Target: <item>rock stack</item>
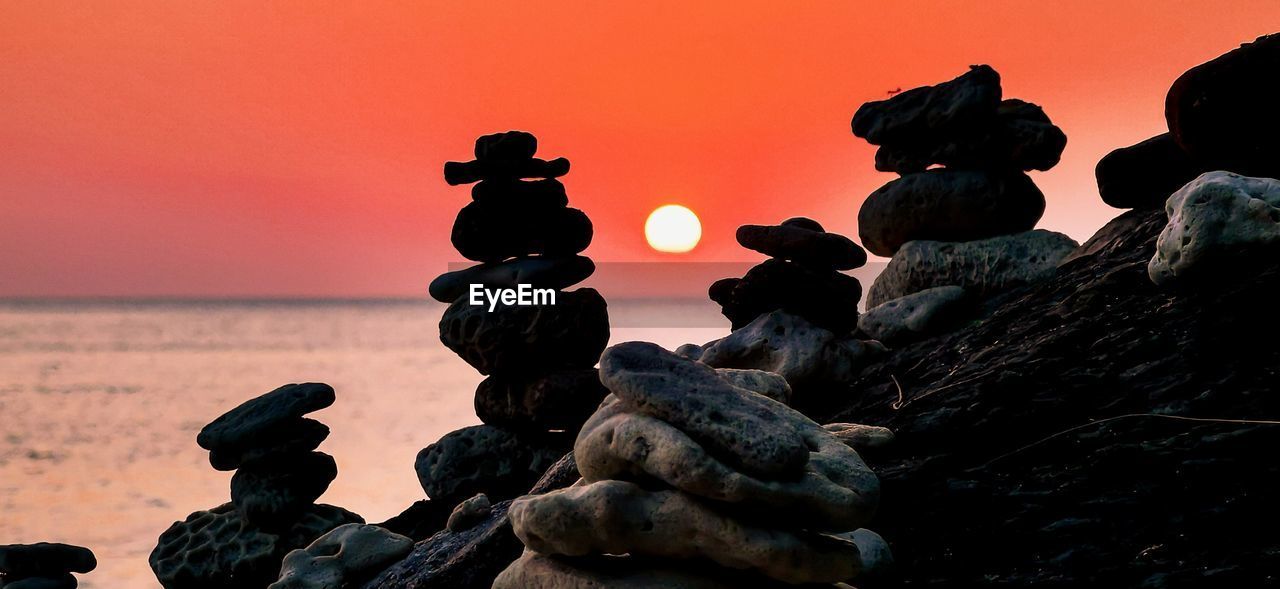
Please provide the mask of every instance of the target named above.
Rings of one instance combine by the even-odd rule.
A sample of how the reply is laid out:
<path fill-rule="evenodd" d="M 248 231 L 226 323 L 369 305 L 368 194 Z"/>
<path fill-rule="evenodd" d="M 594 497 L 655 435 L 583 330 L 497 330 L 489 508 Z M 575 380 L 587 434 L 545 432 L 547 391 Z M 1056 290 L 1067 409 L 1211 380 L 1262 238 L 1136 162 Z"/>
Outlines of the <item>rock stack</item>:
<path fill-rule="evenodd" d="M 833 584 L 878 572 L 891 560 L 883 540 L 861 527 L 872 517 L 878 501 L 879 483 L 854 450 L 829 432 L 783 404 L 731 384 L 706 365 L 681 358 L 652 344 L 630 341 L 607 350 L 601 360 L 601 378 L 612 393 L 579 433 L 574 450 L 583 480 L 571 488 L 516 499 L 508 513 L 515 532 L 527 549 L 523 555 L 496 578 L 493 588 L 680 587 L 783 587 L 798 584 Z"/>
<path fill-rule="evenodd" d="M 1058 162 L 1067 138 L 1038 105 L 1015 99 L 1003 99 L 999 74 L 983 64 L 948 82 L 909 90 L 886 100 L 866 103 L 859 108 L 852 121 L 852 133 L 878 146 L 875 168 L 902 176 L 870 194 L 858 213 L 861 242 L 870 252 L 893 259 L 868 292 L 868 308 L 928 288 L 951 285 L 963 287 L 979 299 L 1005 288 L 1045 277 L 1076 244 L 1063 234 L 1032 230 L 1044 211 L 1045 198 L 1025 171 L 1050 169 Z"/>
<path fill-rule="evenodd" d="M 165 530 L 150 558 L 151 567 L 165 589 L 262 588 L 277 580 L 282 559 L 289 551 L 307 546 L 318 537 L 339 525 L 364 522 L 359 516 L 337 507 L 314 504 L 338 473 L 333 457 L 315 450 L 330 432 L 327 426 L 304 415 L 332 405 L 336 392 L 329 385 L 318 383 L 289 384 L 244 403 L 202 428 L 196 442 L 210 453 L 210 464 L 219 471 L 236 470 L 231 481 L 231 503 L 194 514 Z"/>
<path fill-rule="evenodd" d="M 429 290 L 434 299 L 449 304 L 440 322 L 440 340 L 486 377 L 475 394 L 475 411 L 484 424 L 452 432 L 419 453 L 416 468 L 420 482 L 432 502 L 442 503 L 442 517 L 460 502 L 482 492 L 495 503 L 522 494 L 571 446 L 574 434 L 606 394 L 594 367 L 609 338 L 608 309 L 602 296 L 592 288 L 564 291 L 594 273 L 594 263 L 580 254 L 592 241 L 592 224 L 583 212 L 569 207 L 564 185 L 556 178 L 568 173 L 569 161 L 561 157 L 550 161 L 535 158 L 537 140 L 529 133 L 513 131 L 479 137 L 475 144 L 475 161 L 445 163 L 445 180 L 452 185 L 474 183 L 471 202 L 461 210 L 452 229 L 452 243 L 460 254 L 481 264 L 445 274 L 432 281 Z M 527 305 L 502 297 L 473 304 L 472 289 L 493 293 L 544 290 L 542 301 L 531 295 Z"/>
<path fill-rule="evenodd" d="M 88 573 L 96 568 L 97 562 L 93 553 L 87 548 L 63 544 L 49 543 L 39 543 L 27 545 L 0 545 L 0 587 L 8 589 L 75 589 L 79 583 L 72 573 Z"/>

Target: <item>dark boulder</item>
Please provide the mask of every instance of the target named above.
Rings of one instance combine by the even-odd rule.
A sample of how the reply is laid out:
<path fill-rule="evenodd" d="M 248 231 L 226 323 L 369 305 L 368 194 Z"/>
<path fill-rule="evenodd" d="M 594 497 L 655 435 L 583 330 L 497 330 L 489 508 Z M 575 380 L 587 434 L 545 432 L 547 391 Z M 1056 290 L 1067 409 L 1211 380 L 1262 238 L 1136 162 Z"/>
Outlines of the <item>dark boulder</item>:
<path fill-rule="evenodd" d="M 245 447 L 229 446 L 212 449 L 209 454 L 210 463 L 216 470 L 231 471 L 248 462 L 267 459 L 281 455 L 293 455 L 313 451 L 329 436 L 330 428 L 317 420 L 302 418 L 291 418 L 279 422 L 260 435 L 249 439 Z"/>
<path fill-rule="evenodd" d="M 867 256 L 865 250 L 843 235 L 807 228 L 801 221 L 789 220 L 791 224 L 782 224 L 774 226 L 756 225 L 743 225 L 736 230 L 737 242 L 744 247 L 772 257 L 789 260 L 818 269 L 852 270 L 866 264 Z"/>
<path fill-rule="evenodd" d="M 1162 209 L 1171 194 L 1207 170 L 1192 159 L 1177 143 L 1170 134 L 1164 133 L 1131 146 L 1117 149 L 1104 156 L 1098 163 L 1095 170 L 1100 196 L 1108 205 L 1118 208 L 1137 208 Z"/>
<path fill-rule="evenodd" d="M 288 526 L 294 521 L 324 493 L 337 475 L 337 465 L 332 457 L 319 451 L 292 455 L 286 455 L 248 463 L 239 468 L 233 476 L 231 483 L 231 498 L 238 511 L 245 519 L 265 529 L 270 530 Z"/>
<path fill-rule="evenodd" d="M 492 204 L 515 206 L 523 206 L 535 209 L 561 208 L 567 206 L 568 200 L 565 187 L 560 181 L 553 179 L 531 181 L 517 180 L 502 180 L 482 181 L 474 185 L 471 193 L 474 201 Z"/>
<path fill-rule="evenodd" d="M 204 427 L 197 437 L 197 443 L 207 450 L 241 449 L 263 445 L 263 439 L 273 439 L 279 426 L 296 422 L 297 418 L 332 405 L 335 400 L 335 391 L 331 386 L 321 383 L 288 384 L 242 404 Z"/>
<path fill-rule="evenodd" d="M 956 168 L 1048 170 L 1058 163 L 1067 142 L 1066 134 L 1052 123 L 1040 106 L 1017 99 L 1005 99 L 999 106 L 996 117 L 988 126 L 968 127 L 949 133 L 944 132 L 903 144 L 893 143 L 883 145 L 876 151 L 875 162 L 877 170 L 905 174 L 922 172 L 934 164 Z"/>
<path fill-rule="evenodd" d="M 581 210 L 570 208 L 548 208 L 522 204 L 491 203 L 487 201 L 470 203 L 460 210 L 452 229 L 451 238 L 453 246 L 467 259 L 483 262 L 498 262 L 510 258 L 540 254 L 550 256 L 571 256 L 588 248 L 593 236 L 593 224 Z"/>
<path fill-rule="evenodd" d="M 910 89 L 885 100 L 864 103 L 855 113 L 851 126 L 854 135 L 876 145 L 928 142 L 932 137 L 958 132 L 962 129 L 986 126 L 994 120 L 1002 95 L 999 74 L 989 66 L 977 65 L 955 79 L 935 85 Z"/>
<path fill-rule="evenodd" d="M 576 432 L 597 407 L 608 391 L 600 382 L 597 370 L 593 368 L 583 368 L 531 375 L 518 375 L 503 374 L 490 376 L 480 383 L 475 396 L 476 415 L 486 424 L 513 430 L 541 431 L 558 430 Z"/>
<path fill-rule="evenodd" d="M 37 543 L 25 545 L 0 545 L 0 578 L 17 579 L 31 577 L 54 577 L 64 573 L 88 573 L 96 568 L 97 562 L 93 552 L 86 548 L 58 543 Z"/>
<path fill-rule="evenodd" d="M 447 183 L 451 185 L 468 184 L 487 180 L 503 182 L 524 179 L 540 179 L 557 178 L 568 173 L 570 166 L 569 160 L 562 158 L 547 160 L 535 158 L 508 160 L 475 160 L 467 162 L 446 162 L 444 166 L 444 175 Z"/>
<path fill-rule="evenodd" d="M 748 324 L 760 315 L 776 310 L 781 310 L 803 317 L 812 323 L 837 333 L 847 333 L 855 327 L 857 320 L 857 304 L 862 295 L 861 284 L 853 277 L 833 271 L 821 271 L 784 260 L 770 259 L 752 268 L 741 278 L 725 279 L 712 284 L 709 290 L 709 297 L 721 306 L 723 314 L 730 320 L 733 329 L 738 329 Z"/>
<path fill-rule="evenodd" d="M 422 450 L 417 457 L 415 467 L 420 483 L 431 500 L 454 505 L 479 493 L 484 493 L 493 500 L 499 501 L 515 497 L 527 489 L 573 445 L 573 434 L 562 433 L 523 434 L 486 425 L 477 425 L 454 431 Z"/>
<path fill-rule="evenodd" d="M 498 371 L 510 373 L 567 368 L 586 368 L 594 365 L 609 339 L 607 304 L 601 295 L 592 288 L 556 293 L 556 304 L 513 306 L 498 305 L 492 312 L 486 304 L 473 306 L 464 298 L 457 300 L 445 311 L 440 322 L 440 340 L 482 374 L 488 375 Z"/>
<path fill-rule="evenodd" d="M 476 140 L 474 153 L 477 160 L 514 160 L 531 158 L 536 154 L 537 146 L 537 141 L 535 136 L 527 132 L 519 131 L 510 131 L 481 136 Z"/>

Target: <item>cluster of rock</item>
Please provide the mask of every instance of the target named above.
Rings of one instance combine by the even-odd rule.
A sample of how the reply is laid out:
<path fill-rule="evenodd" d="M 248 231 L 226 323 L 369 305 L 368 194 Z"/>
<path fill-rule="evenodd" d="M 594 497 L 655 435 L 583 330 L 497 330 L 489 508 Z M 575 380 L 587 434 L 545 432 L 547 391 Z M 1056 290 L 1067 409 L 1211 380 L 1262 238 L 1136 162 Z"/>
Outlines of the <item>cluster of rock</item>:
<path fill-rule="evenodd" d="M 901 297 L 939 287 L 962 287 L 966 296 L 979 301 L 1009 287 L 1041 280 L 1055 271 L 1057 263 L 1078 245 L 1065 235 L 1033 229 L 1046 208 L 1044 196 L 1025 172 L 1051 169 L 1059 160 L 1067 139 L 1038 105 L 1015 99 L 1003 99 L 999 73 L 983 64 L 950 81 L 905 91 L 891 98 L 862 105 L 852 118 L 852 133 L 877 146 L 876 169 L 898 173 L 901 177 L 877 189 L 865 200 L 858 214 L 860 239 L 869 251 L 892 259 L 868 291 L 867 305 L 870 310 Z M 911 301 L 905 313 L 868 312 L 858 327 L 874 337 L 909 339 L 954 323 L 954 314 L 936 307 L 959 309 L 954 290 L 934 292 Z M 885 329 L 885 316 L 915 316 L 911 326 L 896 323 Z"/>
<path fill-rule="evenodd" d="M 522 494 L 571 447 L 574 434 L 606 394 L 594 367 L 610 336 L 606 301 L 592 288 L 564 291 L 594 273 L 593 261 L 579 254 L 592 242 L 592 223 L 580 210 L 569 208 L 564 185 L 557 179 L 569 170 L 568 159 L 536 159 L 537 141 L 530 133 L 512 131 L 479 137 L 475 144 L 475 161 L 445 164 L 445 178 L 450 185 L 474 183 L 471 202 L 461 210 L 453 226 L 452 241 L 458 253 L 481 264 L 445 274 L 432 281 L 429 290 L 434 299 L 449 304 L 440 322 L 441 341 L 486 377 L 475 392 L 475 410 L 484 425 L 469 427 L 448 434 L 419 453 L 415 467 L 424 491 L 446 516 L 455 505 L 481 492 L 495 502 Z M 554 304 L 517 305 L 506 303 L 473 305 L 470 297 L 472 284 L 488 289 L 548 289 L 554 292 Z"/>
<path fill-rule="evenodd" d="M 79 583 L 72 573 L 88 573 L 96 568 L 97 562 L 93 553 L 88 548 L 56 543 L 39 543 L 26 545 L 0 545 L 0 587 L 7 589 L 75 589 Z"/>
<path fill-rule="evenodd" d="M 292 550 L 304 547 L 326 532 L 346 523 L 364 523 L 358 515 L 337 507 L 315 503 L 336 477 L 337 467 L 333 457 L 315 450 L 330 432 L 327 426 L 304 415 L 334 404 L 335 389 L 323 383 L 289 384 L 242 404 L 204 427 L 197 437 L 197 443 L 209 452 L 210 465 L 221 471 L 236 470 L 231 481 L 231 502 L 209 510 L 196 512 L 165 530 L 150 557 L 150 565 L 165 589 L 264 588 L 278 578 L 282 558 Z"/>
<path fill-rule="evenodd" d="M 610 347 L 601 359 L 601 378 L 611 393 L 579 433 L 574 450 L 582 480 L 570 488 L 518 499 L 510 506 L 509 519 L 526 552 L 496 578 L 493 588 L 680 587 L 783 587 L 798 584 L 832 585 L 882 570 L 892 558 L 878 535 L 861 528 L 873 514 L 879 499 L 879 482 L 854 450 L 832 433 L 781 403 L 730 383 L 712 368 L 641 341 Z M 751 383 L 751 375 L 728 373 L 737 383 Z"/>

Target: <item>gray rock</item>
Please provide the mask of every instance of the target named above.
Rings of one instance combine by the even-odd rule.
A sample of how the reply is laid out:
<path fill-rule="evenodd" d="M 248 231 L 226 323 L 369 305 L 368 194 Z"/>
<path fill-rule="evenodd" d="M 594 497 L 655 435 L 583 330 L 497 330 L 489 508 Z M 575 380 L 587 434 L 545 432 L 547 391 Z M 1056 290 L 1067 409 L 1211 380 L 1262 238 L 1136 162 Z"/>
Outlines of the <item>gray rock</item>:
<path fill-rule="evenodd" d="M 1269 178 L 1254 178 L 1221 171 L 1204 173 L 1169 197 L 1166 208 L 1169 222 L 1157 239 L 1156 251 L 1148 265 L 1148 275 L 1156 285 L 1169 285 L 1192 276 L 1239 265 L 1277 251 L 1280 241 L 1280 180 Z"/>
<path fill-rule="evenodd" d="M 410 538 L 393 533 L 376 526 L 352 523 L 340 526 L 320 537 L 305 548 L 288 552 L 283 561 L 279 580 L 267 589 L 342 589 L 360 583 L 398 561 L 412 551 L 414 543 Z"/>
<path fill-rule="evenodd" d="M 935 136 L 948 134 L 957 129 L 987 125 L 994 119 L 1002 97 L 999 74 L 989 66 L 978 65 L 953 80 L 935 85 L 906 90 L 886 100 L 864 103 L 856 112 L 852 121 L 852 133 L 875 145 L 898 144 L 909 144 L 926 141 Z"/>
<path fill-rule="evenodd" d="M 773 408 L 777 403 L 762 396 L 749 394 L 722 380 L 712 368 L 680 357 L 654 344 L 646 342 L 627 342 L 610 347 L 603 353 L 600 363 L 600 380 L 611 392 L 636 411 L 664 420 L 686 433 L 724 461 L 745 472 L 766 478 L 786 478 L 800 473 L 810 456 L 803 440 Z"/>
<path fill-rule="evenodd" d="M 564 430 L 575 432 L 590 415 L 608 392 L 600 382 L 596 368 L 583 368 L 558 371 L 531 376 L 509 375 L 493 375 L 483 380 L 477 389 L 474 402 L 477 416 L 486 424 L 513 430 L 532 431 Z"/>
<path fill-rule="evenodd" d="M 494 582 L 493 589 L 740 589 L 797 589 L 823 587 L 830 589 L 832 585 L 796 585 L 778 582 L 745 572 L 722 568 L 700 561 L 687 562 L 641 558 L 633 556 L 595 556 L 572 558 L 549 556 L 526 550 L 523 555 L 502 572 Z"/>
<path fill-rule="evenodd" d="M 973 310 L 965 290 L 957 286 L 941 286 L 923 290 L 884 303 L 868 310 L 859 317 L 859 328 L 872 338 L 888 344 L 905 343 L 947 331 L 954 327 Z"/>
<path fill-rule="evenodd" d="M 895 563 L 890 548 L 883 538 L 876 532 L 863 528 L 850 532 L 843 533 L 836 536 L 850 540 L 858 547 L 861 560 L 863 565 L 859 575 L 859 582 L 866 581 L 872 582 L 885 578 L 892 570 Z"/>
<path fill-rule="evenodd" d="M 790 223 L 772 226 L 756 225 L 743 225 L 736 230 L 736 239 L 741 246 L 772 257 L 790 260 L 803 265 L 826 269 L 852 270 L 866 264 L 866 252 L 853 241 L 842 235 L 812 229 L 802 221 L 792 219 Z"/>
<path fill-rule="evenodd" d="M 248 463 L 237 470 L 231 481 L 231 498 L 238 511 L 249 521 L 262 528 L 270 530 L 288 526 L 323 494 L 337 475 L 337 465 L 332 457 L 319 451 L 294 455 L 284 455 L 274 459 Z"/>
<path fill-rule="evenodd" d="M 231 471 L 249 462 L 271 459 L 278 456 L 306 453 L 316 449 L 329 435 L 330 429 L 324 424 L 312 419 L 302 418 L 291 418 L 277 423 L 261 434 L 250 439 L 244 447 L 231 446 L 215 448 L 209 452 L 210 463 L 216 470 Z"/>
<path fill-rule="evenodd" d="M 704 345 L 690 343 L 686 343 L 678 347 L 675 351 L 676 354 L 682 357 L 693 360 L 699 360 L 703 353 Z"/>
<path fill-rule="evenodd" d="M 607 303 L 595 289 L 583 288 L 573 291 L 557 293 L 556 305 L 499 306 L 491 313 L 487 305 L 471 306 L 465 298 L 457 300 L 445 311 L 440 322 L 441 341 L 482 374 L 488 375 L 498 371 L 510 374 L 573 368 L 588 368 L 595 365 L 609 338 Z"/>
<path fill-rule="evenodd" d="M 206 450 L 239 449 L 258 445 L 259 439 L 268 438 L 279 425 L 291 422 L 311 412 L 326 408 L 335 402 L 335 390 L 328 385 L 321 383 L 303 383 L 286 385 L 242 404 L 204 427 L 197 437 L 197 443 Z"/>
<path fill-rule="evenodd" d="M 451 532 L 457 533 L 473 527 L 487 518 L 492 508 L 492 504 L 486 495 L 479 494 L 458 504 L 451 513 L 446 524 L 446 529 Z"/>
<path fill-rule="evenodd" d="M 784 377 L 778 374 L 761 370 L 749 369 L 719 368 L 715 370 L 722 379 L 736 387 L 757 393 L 784 404 L 790 404 L 792 393 L 790 386 Z"/>
<path fill-rule="evenodd" d="M 1053 275 L 1059 262 L 1079 245 L 1066 235 L 1044 230 L 1033 231 L 969 242 L 957 243 L 924 240 L 908 242 L 894 256 L 869 289 L 867 299 L 868 308 L 873 308 L 889 301 L 930 288 L 949 285 L 960 286 L 979 301 L 1002 290 L 1043 280 Z"/>
<path fill-rule="evenodd" d="M 522 493 L 569 449 L 573 439 L 569 435 L 549 433 L 538 435 L 524 434 L 480 424 L 460 429 L 446 435 L 420 452 L 414 465 L 422 488 L 432 500 L 454 504 L 481 492 L 496 500 L 508 499 Z"/>
<path fill-rule="evenodd" d="M 441 275 L 431 282 L 428 292 L 436 301 L 451 303 L 470 294 L 470 285 L 479 284 L 491 289 L 506 288 L 513 289 L 524 283 L 534 288 L 548 288 L 559 290 L 569 287 L 584 280 L 594 272 L 595 267 L 591 259 L 581 256 L 555 257 L 540 257 L 519 258 L 503 262 L 483 264 Z"/>
<path fill-rule="evenodd" d="M 882 145 L 875 154 L 876 170 L 897 172 L 902 175 L 921 172 L 936 164 L 954 168 L 1037 170 L 1048 170 L 1058 163 L 1068 140 L 1064 132 L 1054 124 L 1038 105 L 1015 99 L 1006 99 L 1000 103 L 995 119 L 988 125 L 973 126 L 942 133 L 911 143 Z"/>
<path fill-rule="evenodd" d="M 1119 208 L 1162 208 L 1170 195 L 1206 170 L 1181 148 L 1169 133 L 1163 133 L 1134 145 L 1117 149 L 1104 156 L 1096 165 L 1095 172 L 1101 198 L 1108 205 Z"/>
<path fill-rule="evenodd" d="M 920 173 L 908 175 L 890 182 L 873 192 L 863 203 L 858 213 L 859 233 L 863 245 L 874 254 L 892 256 L 904 243 L 915 240 L 970 241 L 1031 230 L 1043 214 L 1045 206 L 1044 196 L 1027 175 L 1020 172 L 992 172 L 977 170 L 935 169 Z"/>
<path fill-rule="evenodd" d="M 7 581 L 0 579 L 0 588 L 7 589 L 75 589 L 78 584 L 77 579 L 69 573 L 38 577 L 30 577 Z"/>
<path fill-rule="evenodd" d="M 97 562 L 93 552 L 86 548 L 58 543 L 23 544 L 0 545 L 0 574 L 12 578 L 35 577 L 52 577 L 71 572 L 88 573 L 96 568 Z"/>

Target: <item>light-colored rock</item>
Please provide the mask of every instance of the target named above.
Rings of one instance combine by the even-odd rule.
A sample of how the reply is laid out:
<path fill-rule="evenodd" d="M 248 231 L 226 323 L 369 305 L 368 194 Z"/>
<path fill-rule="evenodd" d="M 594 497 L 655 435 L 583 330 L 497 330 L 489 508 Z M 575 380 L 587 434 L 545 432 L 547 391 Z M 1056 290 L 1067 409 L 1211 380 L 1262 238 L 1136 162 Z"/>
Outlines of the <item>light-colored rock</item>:
<path fill-rule="evenodd" d="M 781 403 L 789 404 L 791 399 L 792 391 L 785 378 L 778 374 L 761 370 L 726 368 L 720 368 L 715 371 L 724 380 L 737 387 L 763 395 Z"/>
<path fill-rule="evenodd" d="M 637 412 L 663 420 L 695 439 L 720 459 L 749 474 L 771 478 L 789 477 L 800 474 L 810 454 L 801 437 L 775 408 L 778 404 L 770 399 L 737 388 L 725 381 L 709 366 L 683 358 L 654 344 L 646 342 L 626 342 L 607 348 L 600 358 L 600 381 L 615 395 Z"/>
<path fill-rule="evenodd" d="M 679 491 L 646 491 L 634 483 L 612 480 L 514 500 L 509 514 L 515 533 L 530 550 L 551 555 L 628 554 L 676 559 L 705 558 L 732 569 L 754 569 L 774 579 L 792 583 L 835 582 L 852 578 L 862 569 L 857 544 L 834 536 L 764 527 L 721 513 Z"/>
<path fill-rule="evenodd" d="M 880 578 L 893 569 L 894 559 L 887 543 L 879 534 L 864 528 L 836 535 L 856 543 L 859 550 L 862 564 L 859 580 Z"/>
<path fill-rule="evenodd" d="M 283 561 L 279 580 L 270 585 L 269 589 L 342 589 L 350 584 L 364 580 L 403 558 L 412 550 L 414 544 L 411 539 L 372 525 L 348 524 L 338 527 L 317 539 L 304 549 L 295 550 L 286 555 Z"/>
<path fill-rule="evenodd" d="M 969 309 L 967 292 L 959 286 L 941 286 L 923 290 L 884 303 L 868 310 L 859 317 L 858 327 L 874 339 L 890 344 L 903 343 L 944 332 L 953 327 Z"/>
<path fill-rule="evenodd" d="M 979 300 L 1003 290 L 1039 281 L 1054 275 L 1060 260 L 1072 252 L 1079 245 L 1067 235 L 1043 230 L 1032 231 L 969 242 L 911 241 L 902 246 L 874 282 L 868 292 L 866 301 L 869 309 L 889 301 L 930 288 L 949 285 L 960 286 Z"/>
<path fill-rule="evenodd" d="M 664 421 L 631 411 L 612 394 L 584 426 L 577 439 L 574 450 L 579 470 L 586 481 L 658 479 L 679 490 L 714 501 L 733 504 L 815 530 L 844 531 L 864 526 L 874 513 L 879 500 L 879 482 L 857 453 L 833 434 L 787 406 L 770 401 L 773 410 L 789 424 L 811 450 L 802 474 L 784 479 L 763 479 L 741 472 L 720 460 L 690 436 Z"/>
<path fill-rule="evenodd" d="M 890 445 L 895 437 L 892 431 L 887 428 L 869 425 L 846 423 L 832 423 L 821 426 L 826 430 L 830 432 L 850 447 L 857 451 L 866 450 L 876 450 Z"/>
<path fill-rule="evenodd" d="M 816 586 L 810 585 L 797 586 L 718 567 L 702 562 L 657 561 L 629 556 L 599 556 L 576 558 L 546 556 L 526 549 L 523 555 L 499 574 L 492 585 L 493 589 L 792 589 Z"/>
<path fill-rule="evenodd" d="M 1169 222 L 1158 238 L 1155 253 L 1148 266 L 1148 275 L 1157 286 L 1171 284 L 1219 262 L 1280 245 L 1280 179 L 1248 177 L 1222 171 L 1204 173 L 1172 194 L 1165 205 Z"/>
<path fill-rule="evenodd" d="M 453 509 L 447 521 L 446 528 L 451 532 L 457 533 L 470 528 L 487 518 L 493 506 L 487 496 L 481 493 L 462 502 Z"/>

